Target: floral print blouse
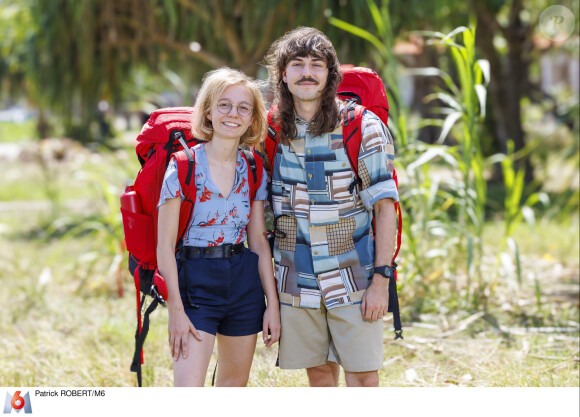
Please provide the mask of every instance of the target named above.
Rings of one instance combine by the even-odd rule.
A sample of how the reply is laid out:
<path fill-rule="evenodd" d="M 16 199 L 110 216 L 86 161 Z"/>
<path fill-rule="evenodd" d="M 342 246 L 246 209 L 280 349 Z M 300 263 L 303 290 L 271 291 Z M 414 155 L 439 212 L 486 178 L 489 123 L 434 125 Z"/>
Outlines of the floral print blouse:
<path fill-rule="evenodd" d="M 226 199 L 212 180 L 203 143 L 191 148 L 195 155 L 195 168 L 196 200 L 191 222 L 184 236 L 183 245 L 188 246 L 204 247 L 211 246 L 216 246 L 228 243 L 234 244 L 244 242 L 246 238 L 246 229 L 250 216 L 250 192 L 248 180 L 248 165 L 242 154 L 238 152 L 234 185 L 230 194 Z M 168 165 L 163 182 L 158 207 L 164 204 L 168 200 L 174 198 L 183 198 L 183 193 L 179 182 L 176 161 L 172 160 Z M 261 183 L 256 193 L 255 200 L 264 201 L 267 197 L 267 175 L 264 169 Z"/>

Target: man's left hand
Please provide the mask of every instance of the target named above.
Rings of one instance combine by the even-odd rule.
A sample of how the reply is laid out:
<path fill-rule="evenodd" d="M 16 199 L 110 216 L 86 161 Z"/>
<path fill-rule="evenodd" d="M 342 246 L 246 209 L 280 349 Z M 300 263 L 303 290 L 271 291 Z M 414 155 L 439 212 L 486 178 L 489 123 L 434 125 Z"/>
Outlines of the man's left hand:
<path fill-rule="evenodd" d="M 388 313 L 388 298 L 389 278 L 386 278 L 379 274 L 374 274 L 372 282 L 364 294 L 362 300 L 362 313 L 365 320 L 373 321 L 384 318 L 382 317 Z"/>

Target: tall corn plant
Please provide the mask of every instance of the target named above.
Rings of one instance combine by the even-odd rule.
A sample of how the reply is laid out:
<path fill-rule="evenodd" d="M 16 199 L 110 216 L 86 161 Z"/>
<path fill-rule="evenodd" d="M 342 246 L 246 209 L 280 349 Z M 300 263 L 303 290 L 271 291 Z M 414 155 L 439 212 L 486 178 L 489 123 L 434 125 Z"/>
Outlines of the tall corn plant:
<path fill-rule="evenodd" d="M 382 69 L 380 73 L 387 84 L 387 93 L 392 103 L 389 120 L 389 127 L 395 136 L 397 148 L 397 171 L 404 171 L 407 189 L 401 194 L 401 202 L 405 216 L 404 238 L 410 258 L 405 266 L 405 278 L 419 276 L 424 288 L 434 288 L 428 283 L 442 275 L 455 276 L 458 269 L 463 269 L 461 259 L 465 259 L 463 248 L 467 248 L 467 270 L 469 294 L 475 295 L 474 276 L 481 278 L 482 234 L 485 217 L 484 209 L 487 191 L 484 176 L 484 162 L 476 129 L 485 115 L 486 86 L 489 80 L 489 66 L 485 60 L 475 60 L 474 31 L 462 26 L 447 35 L 435 32 L 422 32 L 433 43 L 441 43 L 450 49 L 458 75 L 458 82 L 439 68 L 425 68 L 417 70 L 403 70 L 408 74 L 419 76 L 438 76 L 442 78 L 446 88 L 428 96 L 426 101 L 438 100 L 444 104 L 439 110 L 446 115 L 444 120 L 426 119 L 411 127 L 410 109 L 403 105 L 397 81 L 397 74 L 403 71 L 391 51 L 394 38 L 391 28 L 387 0 L 382 0 L 380 8 L 372 0 L 366 0 L 376 27 L 376 34 L 331 17 L 330 23 L 370 42 L 374 47 L 373 58 Z M 438 145 L 429 145 L 417 141 L 418 128 L 430 124 L 442 127 Z M 443 181 L 432 175 L 432 167 L 445 163 L 447 171 L 459 172 L 459 180 L 453 175 Z M 443 141 L 453 131 L 457 146 L 442 146 Z M 457 211 L 457 219 L 448 213 Z M 458 36 L 462 38 L 462 44 L 455 41 Z"/>
<path fill-rule="evenodd" d="M 518 244 L 513 237 L 515 227 L 525 220 L 531 227 L 535 226 L 536 219 L 532 207 L 541 202 L 546 208 L 549 204 L 549 198 L 547 194 L 542 192 L 534 192 L 525 197 L 525 169 L 515 167 L 518 156 L 514 151 L 514 142 L 510 140 L 507 144 L 507 155 L 500 154 L 489 159 L 501 163 L 504 182 L 505 195 L 504 200 L 504 216 L 505 232 L 499 250 L 496 265 L 502 265 L 508 278 L 517 281 L 518 285 L 522 286 L 522 271 Z M 498 276 L 499 268 L 496 268 L 492 285 L 495 286 Z M 536 277 L 536 288 L 538 293 L 541 284 Z M 538 309 L 542 308 L 538 297 Z"/>
<path fill-rule="evenodd" d="M 456 183 L 455 191 L 457 195 L 458 213 L 458 221 L 461 245 L 467 244 L 467 272 L 469 289 L 473 290 L 474 277 L 478 279 L 479 294 L 471 294 L 476 305 L 483 288 L 490 283 L 482 281 L 481 260 L 483 256 L 483 231 L 485 220 L 485 207 L 487 196 L 487 185 L 484 175 L 486 163 L 482 153 L 480 141 L 477 130 L 478 124 L 482 122 L 485 116 L 486 98 L 486 87 L 490 80 L 489 61 L 475 58 L 475 28 L 460 27 L 447 34 L 436 32 L 419 32 L 430 38 L 429 44 L 442 44 L 450 50 L 457 76 L 457 82 L 441 69 L 435 68 L 422 69 L 439 76 L 444 82 L 446 90 L 442 89 L 426 97 L 428 101 L 437 100 L 443 104 L 441 111 L 446 114 L 438 141 L 441 144 L 452 132 L 460 154 L 457 160 L 457 168 L 461 175 L 462 181 Z"/>

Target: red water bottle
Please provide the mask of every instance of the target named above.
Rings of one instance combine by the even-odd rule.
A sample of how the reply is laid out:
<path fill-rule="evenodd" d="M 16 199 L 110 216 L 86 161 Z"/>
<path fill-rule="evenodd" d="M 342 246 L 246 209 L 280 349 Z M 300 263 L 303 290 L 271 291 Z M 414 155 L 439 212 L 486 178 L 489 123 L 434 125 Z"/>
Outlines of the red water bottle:
<path fill-rule="evenodd" d="M 131 185 L 126 187 L 125 192 L 121 195 L 120 199 L 121 203 L 121 208 L 127 211 L 135 213 L 142 213 L 142 209 L 141 202 L 139 196 L 135 190 L 133 185 Z"/>

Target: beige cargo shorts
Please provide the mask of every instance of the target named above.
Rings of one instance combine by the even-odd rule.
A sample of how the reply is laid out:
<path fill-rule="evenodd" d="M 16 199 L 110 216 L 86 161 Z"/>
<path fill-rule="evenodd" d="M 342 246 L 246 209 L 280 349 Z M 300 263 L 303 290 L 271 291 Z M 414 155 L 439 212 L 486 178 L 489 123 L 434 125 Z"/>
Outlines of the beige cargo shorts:
<path fill-rule="evenodd" d="M 315 367 L 334 362 L 340 365 L 348 372 L 367 372 L 382 369 L 383 359 L 383 320 L 369 321 L 362 319 L 361 302 L 365 290 L 350 294 L 351 298 L 356 304 L 334 308 L 327 310 L 322 301 L 319 309 L 292 307 L 291 296 L 280 292 L 281 335 L 279 345 L 279 365 L 281 369 L 299 369 Z"/>

